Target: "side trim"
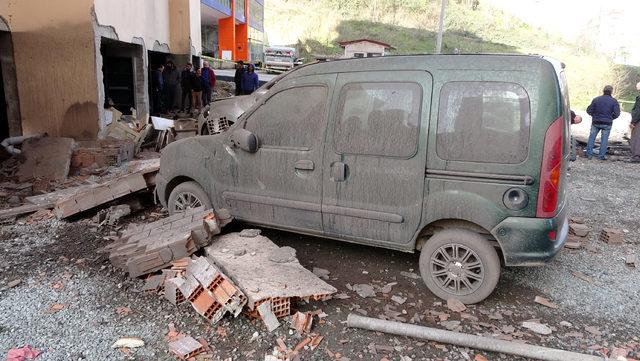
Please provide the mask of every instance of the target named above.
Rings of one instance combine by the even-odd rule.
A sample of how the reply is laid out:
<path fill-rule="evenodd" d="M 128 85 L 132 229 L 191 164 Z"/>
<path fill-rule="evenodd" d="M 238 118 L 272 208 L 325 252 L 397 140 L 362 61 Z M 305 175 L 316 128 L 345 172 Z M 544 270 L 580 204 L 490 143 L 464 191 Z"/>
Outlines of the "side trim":
<path fill-rule="evenodd" d="M 223 192 L 222 196 L 226 200 L 234 200 L 281 207 L 316 212 L 321 212 L 329 214 L 359 218 L 376 220 L 385 222 L 396 223 L 402 223 L 404 219 L 401 215 L 389 213 L 352 208 L 335 206 L 322 206 L 318 204 L 307 202 L 289 200 L 277 198 L 233 192 Z"/>
<path fill-rule="evenodd" d="M 533 185 L 535 182 L 534 178 L 530 176 L 509 175 L 501 174 L 477 173 L 456 171 L 438 170 L 431 170 L 427 169 L 425 174 L 427 178 L 451 180 L 474 181 L 479 181 L 510 184 L 515 185 Z"/>
<path fill-rule="evenodd" d="M 232 200 L 248 202 L 281 207 L 316 212 L 321 213 L 321 205 L 314 203 L 298 201 L 289 200 L 277 198 L 232 192 L 223 192 L 222 196 L 225 200 Z"/>
<path fill-rule="evenodd" d="M 324 205 L 322 207 L 322 212 L 325 214 L 329 214 L 359 218 L 376 220 L 384 222 L 397 223 L 403 223 L 403 217 L 397 214 L 384 212 L 372 211 L 361 209 L 345 207 Z"/>

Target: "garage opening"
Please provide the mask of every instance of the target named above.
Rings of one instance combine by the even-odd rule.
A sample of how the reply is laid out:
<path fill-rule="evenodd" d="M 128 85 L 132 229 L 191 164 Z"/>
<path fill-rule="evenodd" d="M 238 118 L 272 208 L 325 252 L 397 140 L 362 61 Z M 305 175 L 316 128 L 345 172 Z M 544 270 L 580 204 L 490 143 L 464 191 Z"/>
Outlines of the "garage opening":
<path fill-rule="evenodd" d="M 11 33 L 7 31 L 0 31 L 0 141 L 11 136 L 16 136 L 21 134 L 21 126 L 15 67 L 15 63 Z"/>
<path fill-rule="evenodd" d="M 101 45 L 101 54 L 103 58 L 103 64 L 102 68 L 104 92 L 105 93 L 104 102 L 105 109 L 111 105 L 124 114 L 132 114 L 131 107 L 141 112 L 141 107 L 144 103 L 144 78 L 140 79 L 140 75 L 144 75 L 144 67 L 142 55 L 143 51 L 142 46 L 135 44 L 127 43 L 105 38 L 102 38 Z"/>

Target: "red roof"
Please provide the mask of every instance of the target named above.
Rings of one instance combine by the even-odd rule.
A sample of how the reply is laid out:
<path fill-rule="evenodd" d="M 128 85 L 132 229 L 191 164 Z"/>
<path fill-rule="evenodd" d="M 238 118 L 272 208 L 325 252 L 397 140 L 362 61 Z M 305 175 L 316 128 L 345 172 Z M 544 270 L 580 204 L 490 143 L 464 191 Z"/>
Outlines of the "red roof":
<path fill-rule="evenodd" d="M 383 46 L 387 49 L 395 49 L 394 47 L 389 44 L 380 41 L 368 39 L 356 39 L 358 40 L 343 41 L 339 42 L 340 46 L 344 47 L 351 44 L 363 42 L 368 42 L 376 44 Z"/>

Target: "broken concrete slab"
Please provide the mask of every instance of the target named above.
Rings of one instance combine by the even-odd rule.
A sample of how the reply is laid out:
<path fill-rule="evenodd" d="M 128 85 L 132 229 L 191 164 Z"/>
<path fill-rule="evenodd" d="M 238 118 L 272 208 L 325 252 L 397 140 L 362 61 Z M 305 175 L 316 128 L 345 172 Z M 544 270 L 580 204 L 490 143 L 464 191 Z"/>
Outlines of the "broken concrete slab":
<path fill-rule="evenodd" d="M 21 164 L 16 174 L 20 183 L 32 179 L 40 178 L 52 180 L 60 180 L 68 177 L 72 154 L 75 142 L 72 138 L 48 137 L 27 138 L 22 145 L 22 154 L 25 158 L 25 162 Z"/>
<path fill-rule="evenodd" d="M 208 259 L 235 282 L 248 299 L 247 306 L 252 316 L 258 316 L 254 311 L 261 303 L 269 301 L 273 312 L 280 318 L 290 315 L 291 299 L 318 300 L 325 300 L 330 298 L 337 290 L 300 265 L 297 258 L 285 263 L 275 262 L 271 260 L 272 255 L 279 252 L 279 247 L 266 237 L 259 235 L 252 237 L 242 237 L 240 233 L 231 233 L 214 238 L 212 244 L 204 249 Z M 240 249 L 247 251 L 240 255 L 233 251 Z M 282 252 L 291 255 L 290 249 Z"/>

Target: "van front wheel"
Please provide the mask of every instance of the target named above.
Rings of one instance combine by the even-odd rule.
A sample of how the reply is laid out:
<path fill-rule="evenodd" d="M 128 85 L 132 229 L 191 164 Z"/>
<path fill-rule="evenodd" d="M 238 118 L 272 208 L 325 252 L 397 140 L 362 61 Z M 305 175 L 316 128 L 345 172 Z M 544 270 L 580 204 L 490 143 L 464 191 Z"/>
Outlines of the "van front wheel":
<path fill-rule="evenodd" d="M 426 243 L 422 249 L 419 262 L 420 272 L 425 283 L 431 292 L 442 299 L 455 298 L 466 304 L 472 304 L 480 302 L 489 296 L 495 288 L 498 282 L 500 274 L 500 262 L 497 252 L 487 240 L 475 232 L 462 229 L 451 229 L 441 231 L 433 235 Z"/>
<path fill-rule="evenodd" d="M 180 183 L 177 187 L 176 186 L 170 194 L 168 201 L 168 210 L 170 215 L 184 212 L 190 209 L 202 207 L 207 210 L 212 208 L 211 202 L 206 193 L 198 183 L 191 181 Z"/>

